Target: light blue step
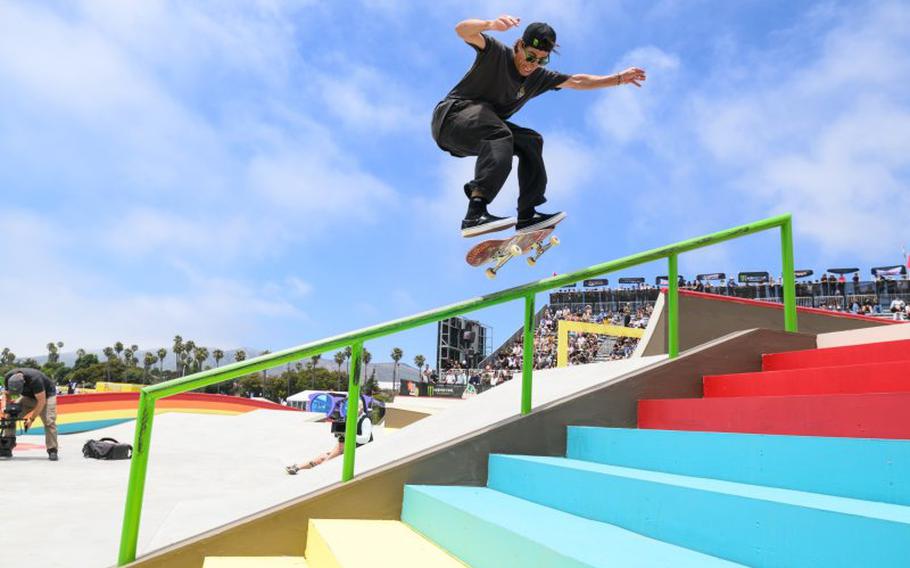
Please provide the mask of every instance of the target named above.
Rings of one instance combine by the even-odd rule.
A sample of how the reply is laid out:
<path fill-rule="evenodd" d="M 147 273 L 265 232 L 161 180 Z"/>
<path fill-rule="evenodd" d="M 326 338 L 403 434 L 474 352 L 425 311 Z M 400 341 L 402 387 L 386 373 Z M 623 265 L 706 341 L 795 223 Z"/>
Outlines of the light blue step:
<path fill-rule="evenodd" d="M 733 563 L 645 537 L 609 524 L 582 518 L 481 487 L 425 486 L 406 486 L 401 517 L 403 521 L 473 568 L 496 568 L 519 567 L 523 568 L 629 567 L 705 568 L 739 566 Z"/>
<path fill-rule="evenodd" d="M 612 465 L 777 487 L 906 505 L 910 505 L 910 441 L 898 440 L 817 437 L 584 427 L 569 427 L 567 457 Z"/>
<path fill-rule="evenodd" d="M 616 525 L 653 538 L 751 566 L 910 566 L 910 507 L 826 495 L 620 467 L 564 458 L 491 455 L 488 486 L 492 489 L 583 517 Z"/>

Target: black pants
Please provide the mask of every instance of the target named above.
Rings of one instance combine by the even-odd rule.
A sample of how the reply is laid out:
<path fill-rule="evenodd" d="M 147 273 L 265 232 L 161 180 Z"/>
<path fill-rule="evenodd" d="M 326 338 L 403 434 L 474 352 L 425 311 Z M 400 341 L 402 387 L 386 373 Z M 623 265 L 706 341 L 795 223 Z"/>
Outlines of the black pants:
<path fill-rule="evenodd" d="M 458 100 L 453 102 L 447 100 L 438 105 L 434 114 L 434 125 L 439 124 L 438 129 L 434 127 L 434 138 L 439 146 L 457 157 L 476 156 L 475 177 L 464 186 L 465 194 L 470 198 L 476 189 L 488 203 L 492 202 L 504 184 L 512 168 L 512 156 L 518 156 L 518 179 L 519 187 L 518 212 L 526 211 L 547 201 L 544 196 L 547 180 L 545 167 L 542 155 L 543 137 L 536 131 L 513 124 L 498 117 L 488 103 Z M 443 121 L 438 115 L 448 110 Z"/>

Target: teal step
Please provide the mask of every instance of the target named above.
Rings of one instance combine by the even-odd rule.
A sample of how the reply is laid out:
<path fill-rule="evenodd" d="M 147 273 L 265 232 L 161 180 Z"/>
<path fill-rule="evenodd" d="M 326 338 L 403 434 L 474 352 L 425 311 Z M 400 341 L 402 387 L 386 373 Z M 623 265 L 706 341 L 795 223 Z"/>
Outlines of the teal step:
<path fill-rule="evenodd" d="M 652 539 L 612 525 L 583 518 L 481 487 L 421 486 L 405 486 L 401 519 L 435 543 L 473 568 L 536 567 L 572 568 L 581 567 L 665 567 L 670 568 L 739 566 L 733 563 Z"/>
<path fill-rule="evenodd" d="M 564 458 L 493 455 L 490 459 L 488 486 L 492 489 L 585 518 L 613 524 L 646 536 L 751 566 L 907 566 L 910 559 L 910 507 L 826 495 L 613 466 Z"/>
<path fill-rule="evenodd" d="M 910 441 L 900 440 L 818 437 L 587 427 L 569 427 L 567 457 L 611 465 L 776 487 L 905 505 L 910 505 Z"/>

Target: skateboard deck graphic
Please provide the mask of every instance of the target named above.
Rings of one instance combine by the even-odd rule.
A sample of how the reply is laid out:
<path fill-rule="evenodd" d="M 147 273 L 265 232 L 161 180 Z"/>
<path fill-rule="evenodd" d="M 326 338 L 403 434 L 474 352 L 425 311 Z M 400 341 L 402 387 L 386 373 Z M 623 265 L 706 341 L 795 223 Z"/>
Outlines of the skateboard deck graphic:
<path fill-rule="evenodd" d="M 559 243 L 558 237 L 550 236 L 555 228 L 551 227 L 546 229 L 525 233 L 518 233 L 509 238 L 503 239 L 493 239 L 482 241 L 470 249 L 466 256 L 466 260 L 469 265 L 476 267 L 486 264 L 492 264 L 484 271 L 489 278 L 494 278 L 499 269 L 510 260 L 533 251 L 534 255 L 527 258 L 528 265 L 534 266 L 537 260 L 545 251 Z"/>

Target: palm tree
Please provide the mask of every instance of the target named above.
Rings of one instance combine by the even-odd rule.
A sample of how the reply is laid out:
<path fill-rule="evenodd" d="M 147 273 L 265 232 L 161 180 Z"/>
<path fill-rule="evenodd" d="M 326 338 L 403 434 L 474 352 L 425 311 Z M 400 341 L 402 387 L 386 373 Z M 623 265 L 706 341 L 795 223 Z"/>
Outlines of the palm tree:
<path fill-rule="evenodd" d="M 265 385 L 265 383 L 268 377 L 268 369 L 264 369 L 263 372 L 263 385 Z M 266 349 L 260 353 L 260 356 L 262 356 L 270 354 L 271 352 L 270 350 Z"/>
<path fill-rule="evenodd" d="M 341 367 L 344 363 L 347 357 L 346 354 L 346 350 L 335 352 L 334 356 L 334 360 L 336 363 L 338 370 L 338 377 L 336 385 L 336 390 L 341 390 L 341 378 L 342 376 Z"/>
<path fill-rule="evenodd" d="M 239 349 L 234 352 L 234 358 L 235 362 L 240 362 L 245 360 L 246 358 L 246 353 L 243 349 Z"/>
<path fill-rule="evenodd" d="M 202 370 L 202 366 L 209 356 L 209 352 L 207 348 L 203 346 L 194 348 L 193 355 L 195 362 L 195 371 L 198 372 Z"/>
<path fill-rule="evenodd" d="M 147 384 L 149 381 L 149 371 L 150 367 L 154 365 L 158 360 L 157 356 L 151 352 L 146 352 L 143 359 L 144 371 L 144 382 Z"/>
<path fill-rule="evenodd" d="M 134 367 L 134 353 L 130 348 L 125 348 L 123 354 L 123 360 L 127 367 Z"/>
<path fill-rule="evenodd" d="M 176 335 L 173 340 L 172 352 L 174 353 L 175 357 L 175 372 L 182 375 L 181 368 L 181 362 L 182 358 L 181 356 L 184 350 L 184 345 L 182 337 L 180 335 Z"/>
<path fill-rule="evenodd" d="M 159 370 L 161 375 L 163 376 L 163 368 L 165 357 L 166 359 L 167 351 L 165 348 L 159 348 L 156 355 L 159 362 Z"/>
<path fill-rule="evenodd" d="M 110 368 L 111 362 L 116 358 L 116 354 L 114 349 L 110 347 L 106 347 L 103 349 L 103 353 L 107 359 L 106 372 L 107 378 L 109 382 L 111 378 Z"/>
<path fill-rule="evenodd" d="M 86 355 L 86 350 L 82 348 L 78 348 L 76 352 L 77 361 L 82 358 Z"/>
<path fill-rule="evenodd" d="M 213 360 L 214 358 L 216 365 L 216 369 L 220 364 L 220 360 L 224 359 L 224 354 L 223 350 L 217 348 L 213 350 L 212 354 Z"/>
<path fill-rule="evenodd" d="M 418 370 L 422 369 L 424 364 L 426 360 L 424 356 L 421 354 L 419 354 L 414 357 L 414 362 L 418 369 Z"/>
<path fill-rule="evenodd" d="M 362 378 L 367 377 L 367 369 L 370 362 L 372 358 L 372 354 L 365 348 L 363 348 L 362 357 L 363 364 L 364 366 L 362 374 Z"/>
<path fill-rule="evenodd" d="M 56 344 L 54 342 L 50 342 L 46 345 L 48 352 L 47 363 L 53 364 L 57 362 L 59 356 Z"/>
<path fill-rule="evenodd" d="M 0 363 L 7 365 L 12 364 L 16 360 L 16 356 L 10 349 L 5 347 L 0 354 Z"/>
<path fill-rule="evenodd" d="M 397 374 L 399 362 L 403 356 L 403 352 L 399 347 L 392 348 L 391 357 L 394 362 L 393 375 L 393 391 L 397 392 L 396 386 L 397 378 Z"/>
<path fill-rule="evenodd" d="M 312 368 L 315 369 L 318 363 L 321 359 L 321 354 L 319 354 L 310 357 Z"/>
<path fill-rule="evenodd" d="M 117 355 L 118 360 L 120 356 L 120 355 L 124 350 L 124 345 L 121 341 L 117 341 L 114 346 L 113 348 Z"/>

